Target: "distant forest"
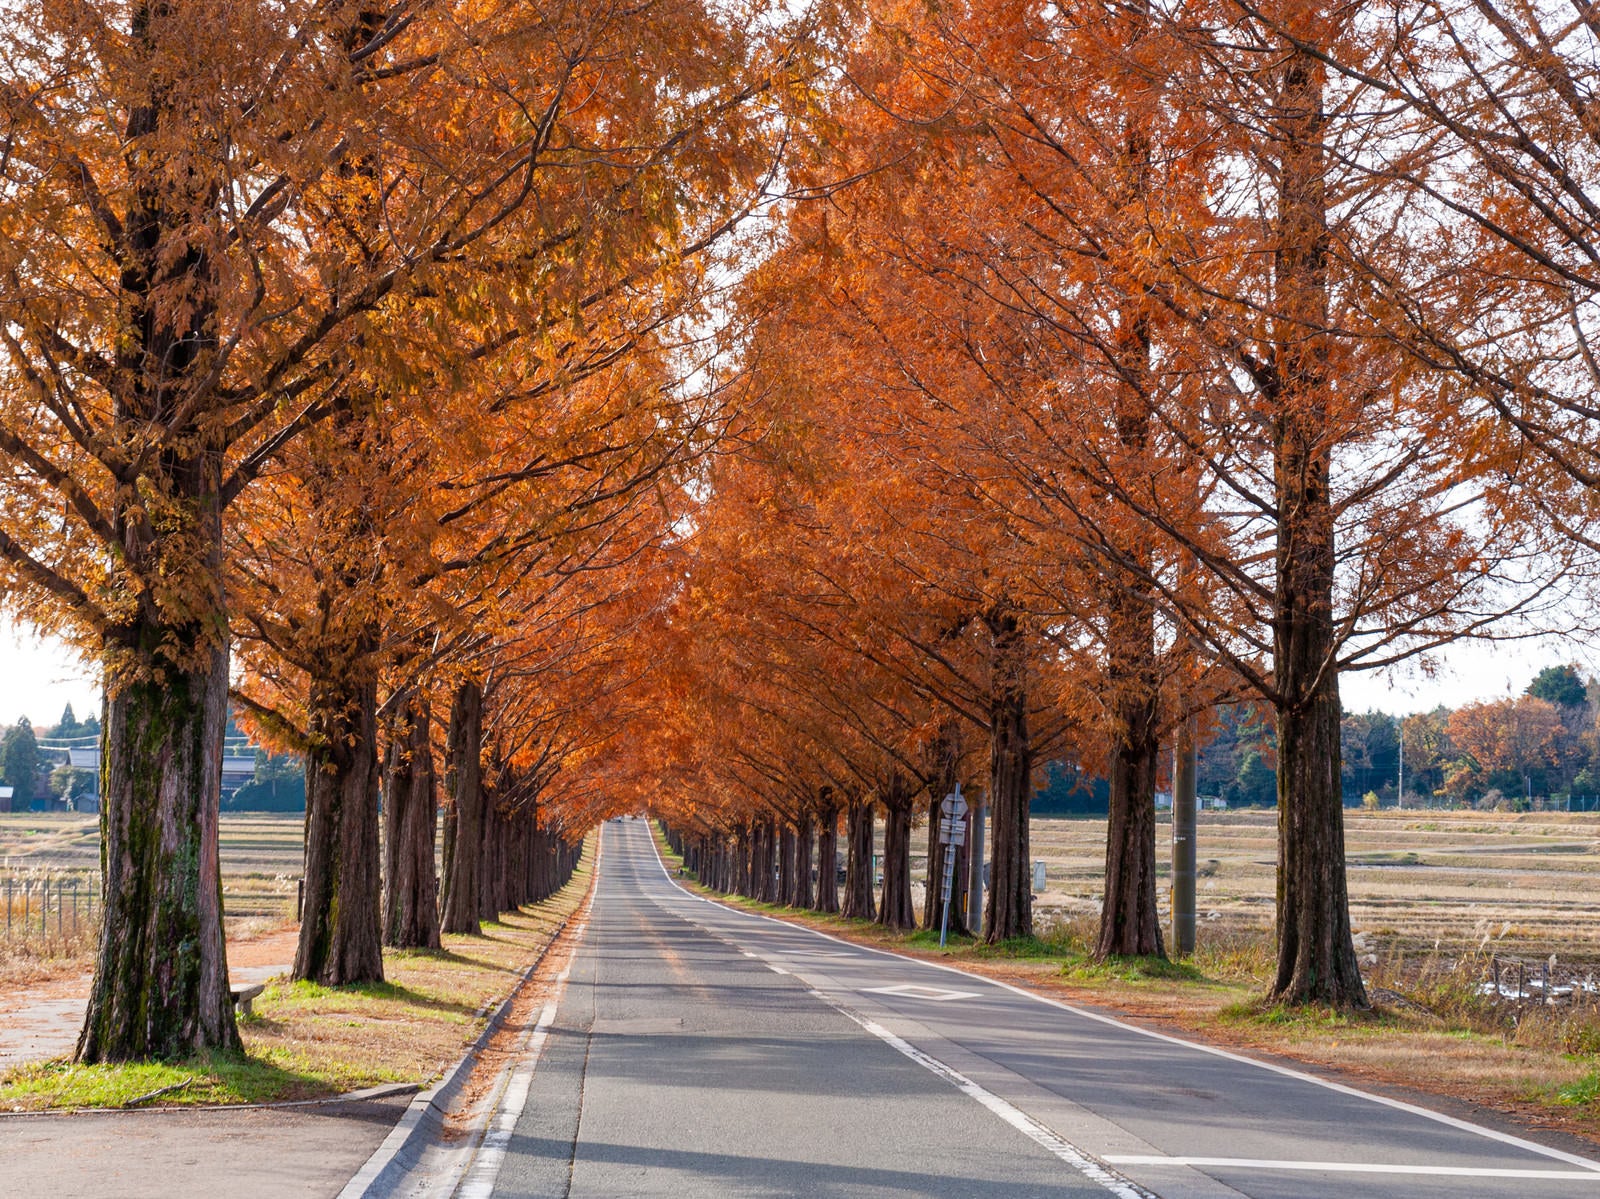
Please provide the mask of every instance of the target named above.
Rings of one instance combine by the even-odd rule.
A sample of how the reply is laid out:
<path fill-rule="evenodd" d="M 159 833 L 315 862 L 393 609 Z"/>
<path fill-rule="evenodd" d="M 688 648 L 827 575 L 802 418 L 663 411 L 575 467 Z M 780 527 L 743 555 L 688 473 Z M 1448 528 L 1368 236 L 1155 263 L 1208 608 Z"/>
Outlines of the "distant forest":
<path fill-rule="evenodd" d="M 1438 806 L 1520 810 L 1540 801 L 1593 808 L 1600 799 L 1600 681 L 1585 679 L 1574 665 L 1559 665 L 1543 669 L 1519 696 L 1408 715 L 1402 719 L 1383 712 L 1347 713 L 1341 722 L 1343 791 L 1346 806 L 1391 807 L 1398 801 L 1403 734 L 1405 806 Z M 1224 799 L 1230 808 L 1276 805 L 1276 744 L 1270 711 L 1255 704 L 1243 703 L 1217 709 L 1203 737 L 1198 766 L 1199 794 Z M 1108 793 L 1104 780 L 1064 762 L 1052 762 L 1031 807 L 1035 815 L 1106 814 Z"/>

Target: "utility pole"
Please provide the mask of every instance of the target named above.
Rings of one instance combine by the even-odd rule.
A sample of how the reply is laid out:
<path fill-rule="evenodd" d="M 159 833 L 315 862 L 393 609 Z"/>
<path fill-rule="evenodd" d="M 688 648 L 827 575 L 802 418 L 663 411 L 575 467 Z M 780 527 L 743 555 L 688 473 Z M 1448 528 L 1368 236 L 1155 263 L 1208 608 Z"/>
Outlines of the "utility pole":
<path fill-rule="evenodd" d="M 1172 820 L 1172 893 L 1173 945 L 1179 955 L 1191 955 L 1195 949 L 1196 917 L 1197 751 L 1193 717 L 1187 717 L 1179 724 L 1176 736 Z"/>
<path fill-rule="evenodd" d="M 1404 758 L 1403 741 L 1404 719 L 1403 713 L 1397 720 L 1398 773 L 1397 790 L 1397 808 L 1404 808 Z"/>

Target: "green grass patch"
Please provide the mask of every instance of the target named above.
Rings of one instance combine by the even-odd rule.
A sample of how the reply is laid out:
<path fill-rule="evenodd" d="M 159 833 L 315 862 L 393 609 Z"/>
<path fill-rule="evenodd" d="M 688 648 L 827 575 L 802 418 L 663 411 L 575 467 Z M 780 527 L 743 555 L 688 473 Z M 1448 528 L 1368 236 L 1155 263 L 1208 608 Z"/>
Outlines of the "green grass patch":
<path fill-rule="evenodd" d="M 1556 1092 L 1555 1101 L 1565 1105 L 1578 1106 L 1591 1106 L 1600 1101 L 1600 1070 L 1593 1070 L 1577 1082 L 1561 1088 Z"/>
<path fill-rule="evenodd" d="M 184 1062 L 82 1065 L 62 1061 L 28 1064 L 9 1073 L 3 1091 L 9 1106 L 32 1108 L 111 1108 L 174 1104 L 247 1104 L 291 1097 L 306 1098 L 336 1093 L 329 1081 L 259 1057 L 215 1054 Z"/>
<path fill-rule="evenodd" d="M 1173 981 L 1203 984 L 1214 983 L 1198 967 L 1187 961 L 1175 961 L 1155 956 L 1114 956 L 1098 961 L 1090 959 L 1064 963 L 1062 973 L 1069 977 L 1088 979 L 1105 979 L 1133 983 L 1157 981 Z"/>

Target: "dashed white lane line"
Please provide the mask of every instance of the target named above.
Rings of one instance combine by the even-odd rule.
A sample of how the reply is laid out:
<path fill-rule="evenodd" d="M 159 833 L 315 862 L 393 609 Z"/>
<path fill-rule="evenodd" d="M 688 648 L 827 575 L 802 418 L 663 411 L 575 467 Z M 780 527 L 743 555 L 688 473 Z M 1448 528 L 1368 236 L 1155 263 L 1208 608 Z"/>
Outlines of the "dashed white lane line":
<path fill-rule="evenodd" d="M 1133 1034 L 1245 1065 L 1412 1115 L 1489 1140 L 1514 1147 L 1545 1158 L 1565 1162 L 1600 1176 L 1600 1162 L 1407 1102 L 1366 1091 L 1288 1067 L 1128 1023 L 1004 981 L 972 973 L 954 966 L 906 957 L 889 950 L 857 944 L 803 925 L 793 924 L 765 914 L 738 910 L 694 893 L 671 878 L 652 836 L 650 842 L 663 876 L 678 895 L 730 917 L 739 918 L 741 926 L 751 921 L 771 923 L 797 933 L 805 934 L 845 949 L 890 959 L 900 963 L 947 973 L 1014 993 L 1019 997 Z M 1179 1159 L 1163 1157 L 1162 1162 L 1177 1164 Z M 1559 1177 L 1584 1177 L 1580 1174 L 1564 1173 Z"/>
<path fill-rule="evenodd" d="M 1482 1178 L 1577 1180 L 1600 1184 L 1600 1173 L 1566 1170 L 1389 1164 L 1151 1155 L 1106 1155 L 1107 1163 L 1122 1165 L 1180 1165 L 1189 1167 L 1235 1169 Z"/>
<path fill-rule="evenodd" d="M 822 992 L 811 992 L 902 1054 L 952 1085 L 1084 1176 L 1120 1199 L 1158 1199 L 1154 1194 L 1110 1170 L 1046 1126 L 938 1059 L 925 1053 L 875 1022 L 858 1015 L 839 1005 Z"/>

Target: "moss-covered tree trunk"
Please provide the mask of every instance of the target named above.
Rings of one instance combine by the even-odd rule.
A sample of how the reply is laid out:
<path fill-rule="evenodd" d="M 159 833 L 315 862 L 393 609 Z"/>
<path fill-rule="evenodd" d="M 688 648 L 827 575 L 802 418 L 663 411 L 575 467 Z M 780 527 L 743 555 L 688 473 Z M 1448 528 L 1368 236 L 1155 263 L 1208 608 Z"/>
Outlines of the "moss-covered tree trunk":
<path fill-rule="evenodd" d="M 1029 829 L 1029 804 L 1032 792 L 1032 748 L 1027 718 L 1026 648 L 1015 612 L 1003 607 L 991 611 L 985 618 L 991 636 L 989 693 L 990 759 L 990 786 L 989 805 L 992 818 L 991 876 L 988 907 L 985 916 L 984 938 L 988 944 L 1032 934 L 1032 903 Z"/>
<path fill-rule="evenodd" d="M 186 674 L 168 668 L 160 680 L 129 683 L 107 697 L 102 733 L 101 851 L 103 922 L 85 1020 L 76 1051 L 78 1060 L 87 1063 L 179 1058 L 211 1049 L 238 1051 L 241 1047 L 230 998 L 225 953 L 218 839 L 222 747 L 227 715 L 228 655 L 224 644 L 210 650 L 209 668 Z M 112 650 L 119 655 L 154 650 L 173 630 L 151 626 L 128 630 L 128 642 Z"/>
<path fill-rule="evenodd" d="M 469 680 L 458 685 L 453 702 L 448 740 L 449 768 L 454 814 L 445 903 L 441 918 L 441 932 L 476 935 L 480 933 L 480 862 L 482 850 L 484 809 L 481 763 L 482 690 L 475 681 Z"/>
<path fill-rule="evenodd" d="M 304 903 L 293 978 L 329 985 L 382 981 L 381 918 L 376 695 L 375 679 L 313 678 L 309 706 L 310 747 L 306 760 L 307 809 L 305 827 Z"/>
<path fill-rule="evenodd" d="M 383 931 L 383 945 L 398 948 L 439 948 L 438 883 L 435 862 L 435 835 L 437 819 L 437 791 L 431 741 L 431 711 L 426 695 L 411 693 L 401 702 L 388 747 L 384 815 L 385 824 L 384 853 L 385 901 Z"/>
<path fill-rule="evenodd" d="M 916 917 L 911 892 L 910 852 L 912 815 L 915 802 L 915 792 L 910 780 L 896 769 L 880 788 L 880 796 L 886 809 L 882 889 L 877 921 L 888 928 L 904 930 L 916 929 Z"/>

